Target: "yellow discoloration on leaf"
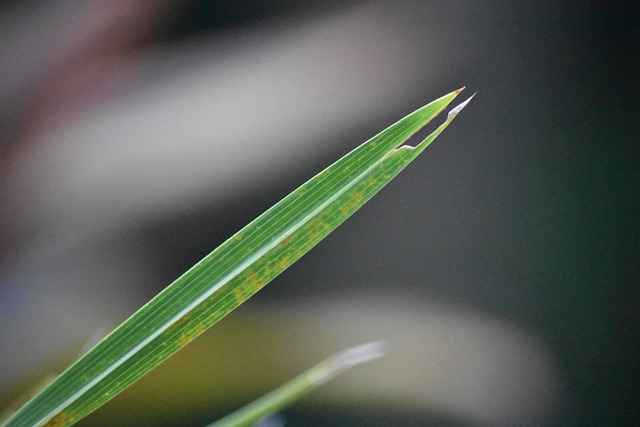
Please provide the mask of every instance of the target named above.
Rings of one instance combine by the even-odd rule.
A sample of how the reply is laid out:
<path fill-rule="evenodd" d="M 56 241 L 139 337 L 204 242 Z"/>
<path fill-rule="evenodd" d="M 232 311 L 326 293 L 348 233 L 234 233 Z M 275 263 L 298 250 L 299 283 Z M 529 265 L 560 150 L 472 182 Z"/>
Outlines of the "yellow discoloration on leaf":
<path fill-rule="evenodd" d="M 182 335 L 180 338 L 179 342 L 179 346 L 182 347 L 186 346 L 192 339 L 192 338 L 187 335 Z"/>
<path fill-rule="evenodd" d="M 368 182 L 369 185 L 373 185 L 377 182 L 376 179 L 372 178 L 370 178 Z"/>
<path fill-rule="evenodd" d="M 250 269 L 244 272 L 244 276 L 241 283 L 233 291 L 234 297 L 237 303 L 240 304 L 250 297 L 264 286 L 264 271 L 268 269 L 266 268 L 261 271 L 257 272 Z"/>
<path fill-rule="evenodd" d="M 242 235 L 238 233 L 239 234 L 234 235 L 233 238 L 238 241 L 242 240 L 243 236 Z"/>
<path fill-rule="evenodd" d="M 362 193 L 358 192 L 354 192 L 351 196 L 355 201 L 359 201 L 361 200 L 363 196 Z"/>
<path fill-rule="evenodd" d="M 181 335 L 181 336 L 178 343 L 180 347 L 183 347 L 189 343 L 195 338 L 206 330 L 206 327 L 204 323 L 199 323 L 194 329 L 187 333 Z"/>
<path fill-rule="evenodd" d="M 166 332 L 170 332 L 174 330 L 174 329 L 182 323 L 186 321 L 191 315 L 191 312 L 188 312 L 185 314 L 176 321 L 171 325 L 167 328 Z"/>
<path fill-rule="evenodd" d="M 321 229 L 326 229 L 330 228 L 329 224 L 328 224 L 322 220 L 318 219 L 315 219 L 311 224 L 311 229 L 309 232 L 309 236 L 312 242 L 313 241 L 317 241 L 317 237 L 322 235 L 321 231 L 323 230 Z"/>
<path fill-rule="evenodd" d="M 244 301 L 244 296 L 242 291 L 240 287 L 233 289 L 233 292 L 235 299 L 238 304 L 242 304 Z"/>
<path fill-rule="evenodd" d="M 252 272 L 249 277 L 247 281 L 243 284 L 243 288 L 246 289 L 247 293 L 248 293 L 247 297 L 249 297 L 262 288 L 264 284 L 262 280 L 259 277 L 258 273 Z"/>
<path fill-rule="evenodd" d="M 319 219 L 315 219 L 312 224 L 313 224 L 313 227 L 310 233 L 312 238 L 315 238 L 319 233 L 319 229 L 321 222 Z"/>
<path fill-rule="evenodd" d="M 75 416 L 66 412 L 61 412 L 53 417 L 46 423 L 41 426 L 43 427 L 60 427 L 67 426 L 72 424 Z"/>
<path fill-rule="evenodd" d="M 277 265 L 280 269 L 285 269 L 289 264 L 288 259 L 285 258 L 278 262 Z"/>
<path fill-rule="evenodd" d="M 209 301 L 216 301 L 224 291 L 223 289 L 219 289 L 213 293 L 213 294 L 206 299 Z"/>

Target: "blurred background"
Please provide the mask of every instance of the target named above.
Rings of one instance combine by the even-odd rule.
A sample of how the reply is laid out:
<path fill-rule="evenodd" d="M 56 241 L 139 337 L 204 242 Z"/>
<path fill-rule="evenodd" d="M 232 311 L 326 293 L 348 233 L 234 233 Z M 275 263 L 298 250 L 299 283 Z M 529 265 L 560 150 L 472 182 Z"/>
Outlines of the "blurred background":
<path fill-rule="evenodd" d="M 350 220 L 247 303 L 134 386 L 79 424 L 89 426 L 201 426 L 253 399 L 328 356 L 351 345 L 382 339 L 391 343 L 391 353 L 379 361 L 356 368 L 265 423 L 272 426 L 387 425 L 639 425 L 637 403 L 639 330 L 638 300 L 640 239 L 638 221 L 640 2 L 306 1 L 4 1 L 0 4 L 0 406 L 9 408 L 58 372 L 218 244 L 334 160 L 411 111 L 463 85 L 478 96 L 424 154 Z"/>

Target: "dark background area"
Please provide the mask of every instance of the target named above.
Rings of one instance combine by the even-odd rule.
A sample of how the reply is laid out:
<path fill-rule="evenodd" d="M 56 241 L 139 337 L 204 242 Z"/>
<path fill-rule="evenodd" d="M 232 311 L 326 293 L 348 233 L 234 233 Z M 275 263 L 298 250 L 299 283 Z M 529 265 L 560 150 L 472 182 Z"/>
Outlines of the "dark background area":
<path fill-rule="evenodd" d="M 5 406 L 41 373 L 72 355 L 46 345 L 47 339 L 80 344 L 88 331 L 66 327 L 62 305 L 104 301 L 94 319 L 121 320 L 221 242 L 318 171 L 383 128 L 432 99 L 465 85 L 476 97 L 432 147 L 356 215 L 246 304 L 245 312 L 271 307 L 286 311 L 328 300 L 356 301 L 374 295 L 402 295 L 418 306 L 463 307 L 527 332 L 551 354 L 554 384 L 549 403 L 529 418 L 481 418 L 440 409 L 357 410 L 359 403 L 299 403 L 282 415 L 289 425 L 464 425 L 542 423 L 548 425 L 637 425 L 638 347 L 640 327 L 638 300 L 640 239 L 638 223 L 639 143 L 640 7 L 637 2 L 271 2 L 150 2 L 128 10 L 123 1 L 111 31 L 79 38 L 76 50 L 63 50 L 68 29 L 87 24 L 68 2 L 47 6 L 3 2 L 6 39 L 1 50 L 5 78 L 0 95 L 2 169 L 0 291 L 4 372 L 11 372 L 0 391 Z M 255 146 L 295 135 L 287 123 L 289 108 L 299 109 L 298 127 L 323 125 L 294 151 L 275 142 L 268 149 L 284 156 L 248 178 L 237 179 L 256 163 L 238 163 L 226 180 L 215 179 L 220 191 L 202 191 L 194 178 L 190 197 L 169 193 L 163 203 L 132 208 L 124 221 L 115 204 L 103 205 L 95 222 L 61 220 L 46 211 L 37 177 L 24 187 L 24 178 L 39 174 L 29 164 L 29 154 L 64 137 L 64 127 L 93 109 L 117 109 L 119 96 L 136 105 L 138 94 L 159 92 L 165 82 L 184 77 L 180 71 L 193 63 L 234 64 L 240 70 L 286 56 L 290 50 L 296 59 L 281 99 L 255 101 L 282 113 L 280 128 Z M 345 17 L 366 17 L 360 29 L 321 32 L 332 48 L 344 49 L 311 90 L 299 76 L 313 80 L 318 65 L 306 64 L 304 28 L 345 21 Z M 202 425 L 223 412 L 183 405 L 165 425 Z M 59 288 L 50 279 L 68 266 L 82 264 L 105 280 L 89 283 L 78 273 L 78 285 Z M 16 41 L 32 27 L 35 32 L 52 35 L 45 60 Z M 340 90 L 351 81 L 365 81 L 349 107 L 360 112 L 334 125 L 332 113 L 348 103 Z M 49 314 L 33 308 L 42 288 L 54 307 Z M 152 152 L 144 163 L 131 162 L 131 168 L 160 170 Z M 84 73 L 83 63 L 106 57 L 96 73 Z M 109 405 L 85 421 L 95 425 L 110 412 Z M 176 102 L 175 116 L 192 114 L 188 103 Z M 127 302 L 110 317 L 108 306 L 121 298 Z M 244 395 L 221 404 L 227 410 L 243 403 Z M 83 215 L 84 198 L 79 197 L 71 214 Z M 11 360 L 24 352 L 31 354 L 24 366 Z M 72 204 L 73 197 L 59 201 L 52 192 L 53 206 Z M 126 292 L 109 287 L 122 276 Z M 110 188 L 110 174 L 103 175 L 100 189 Z M 211 135 L 211 144 L 234 144 Z M 85 10 L 110 10 L 89 2 Z M 182 172 L 168 168 L 167 182 Z M 48 321 L 52 331 L 33 332 Z M 317 361 L 332 352 L 319 347 Z M 67 155 L 68 164 L 87 158 Z M 65 25 L 38 26 L 59 19 Z M 267 77 L 258 87 L 275 85 Z M 312 330 L 305 345 L 315 345 Z M 233 84 L 223 90 L 233 98 Z M 43 154 L 34 168 L 47 162 Z M 106 200 L 120 200 L 106 191 Z M 77 234 L 77 241 L 59 237 Z M 178 140 L 172 150 L 184 150 Z M 254 115 L 243 124 L 251 128 Z M 109 269 L 117 264 L 123 273 Z"/>

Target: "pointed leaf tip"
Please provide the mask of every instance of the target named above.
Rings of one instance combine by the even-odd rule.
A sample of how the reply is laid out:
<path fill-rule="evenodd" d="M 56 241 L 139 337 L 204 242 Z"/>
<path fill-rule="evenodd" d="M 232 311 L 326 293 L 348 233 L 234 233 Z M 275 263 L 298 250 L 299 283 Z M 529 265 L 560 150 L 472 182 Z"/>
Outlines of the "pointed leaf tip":
<path fill-rule="evenodd" d="M 364 362 L 373 360 L 383 356 L 388 352 L 389 344 L 384 341 L 377 341 L 350 348 L 337 355 L 336 358 L 340 365 L 346 367 L 350 367 Z"/>
<path fill-rule="evenodd" d="M 473 95 L 463 102 L 457 106 L 452 109 L 448 114 L 447 120 L 452 119 L 467 105 L 476 94 L 475 92 Z"/>
<path fill-rule="evenodd" d="M 315 381 L 319 384 L 325 382 L 331 379 L 354 366 L 359 364 L 377 359 L 387 354 L 390 345 L 384 341 L 376 341 L 350 348 L 335 355 L 325 361 L 327 368 Z"/>

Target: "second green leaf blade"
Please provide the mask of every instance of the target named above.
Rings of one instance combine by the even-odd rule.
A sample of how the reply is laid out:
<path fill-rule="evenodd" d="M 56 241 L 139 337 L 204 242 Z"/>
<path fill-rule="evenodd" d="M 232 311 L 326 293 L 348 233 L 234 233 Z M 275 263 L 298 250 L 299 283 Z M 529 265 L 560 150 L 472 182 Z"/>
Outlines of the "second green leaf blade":
<path fill-rule="evenodd" d="M 434 101 L 402 119 L 351 152 L 301 186 L 233 236 L 180 277 L 122 324 L 7 421 L 6 426 L 49 425 L 62 426 L 71 425 L 103 404 L 225 316 L 303 255 L 349 217 L 394 177 L 435 139 L 468 101 L 451 110 L 445 122 L 416 147 L 399 146 L 442 111 L 459 94 L 458 90 Z"/>

